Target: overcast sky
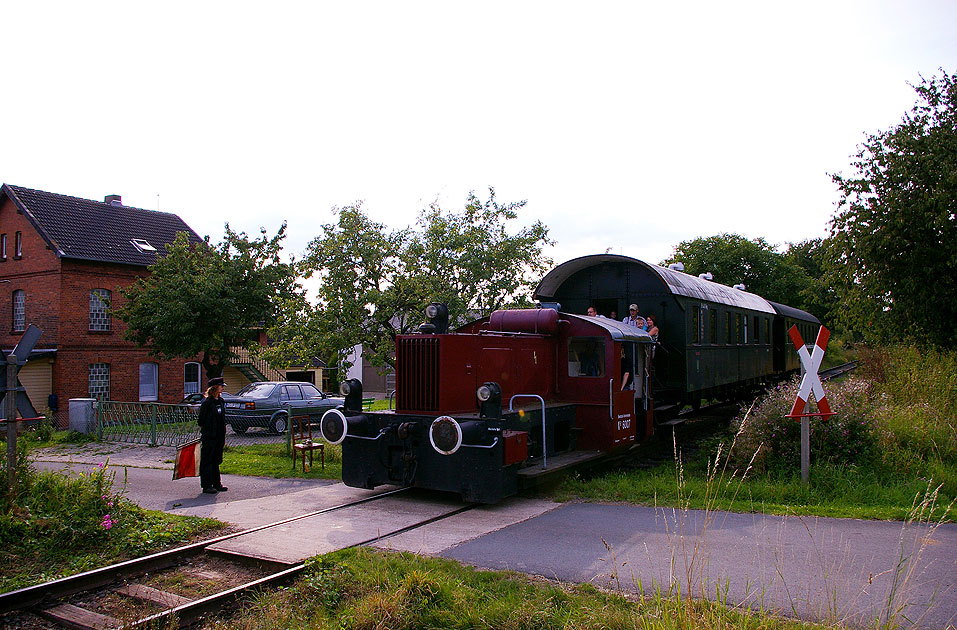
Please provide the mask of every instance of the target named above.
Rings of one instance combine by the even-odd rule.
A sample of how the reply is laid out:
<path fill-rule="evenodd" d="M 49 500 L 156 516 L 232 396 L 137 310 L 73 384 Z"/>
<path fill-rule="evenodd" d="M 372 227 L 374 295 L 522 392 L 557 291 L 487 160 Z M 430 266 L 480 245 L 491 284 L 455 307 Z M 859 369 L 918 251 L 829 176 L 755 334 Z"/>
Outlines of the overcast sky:
<path fill-rule="evenodd" d="M 865 135 L 895 125 L 917 99 L 909 83 L 957 68 L 957 4 L 954 0 L 755 2 L 227 2 L 15 2 L 3 1 L 0 181 L 94 200 L 118 193 L 127 205 L 176 212 L 200 234 L 222 239 L 224 222 L 251 233 L 289 223 L 288 251 L 299 252 L 334 216 L 330 209 L 362 200 L 371 217 L 396 229 L 413 223 L 420 209 L 437 199 L 446 208 L 461 209 L 469 190 L 496 189 L 500 201 L 528 200 L 520 222 L 542 221 L 552 229 L 555 262 L 608 249 L 658 263 L 682 240 L 730 231 L 780 244 L 824 235 L 838 195 L 827 173 L 848 172 L 849 158 Z"/>

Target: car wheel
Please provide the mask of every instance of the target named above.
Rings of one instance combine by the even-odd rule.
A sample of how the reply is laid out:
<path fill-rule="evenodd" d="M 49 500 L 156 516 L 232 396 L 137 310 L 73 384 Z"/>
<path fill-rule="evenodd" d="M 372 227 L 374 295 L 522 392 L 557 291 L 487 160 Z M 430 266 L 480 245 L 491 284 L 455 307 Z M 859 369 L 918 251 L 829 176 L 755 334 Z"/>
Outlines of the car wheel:
<path fill-rule="evenodd" d="M 234 425 L 230 425 L 234 433 L 241 435 L 246 434 L 248 427 L 244 425 L 232 424 Z"/>
<path fill-rule="evenodd" d="M 282 434 L 286 433 L 287 427 L 287 417 L 285 413 L 281 414 L 277 414 L 271 421 L 270 429 L 274 433 L 278 434 Z"/>

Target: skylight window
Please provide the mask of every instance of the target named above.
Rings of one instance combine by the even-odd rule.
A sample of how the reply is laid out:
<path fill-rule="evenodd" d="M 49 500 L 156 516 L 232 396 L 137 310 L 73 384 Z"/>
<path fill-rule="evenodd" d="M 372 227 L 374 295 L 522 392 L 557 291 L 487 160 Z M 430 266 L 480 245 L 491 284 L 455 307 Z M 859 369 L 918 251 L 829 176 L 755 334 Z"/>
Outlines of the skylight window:
<path fill-rule="evenodd" d="M 150 244 L 147 240 L 143 239 L 132 239 L 130 242 L 140 253 L 153 252 L 157 251 L 155 247 Z"/>

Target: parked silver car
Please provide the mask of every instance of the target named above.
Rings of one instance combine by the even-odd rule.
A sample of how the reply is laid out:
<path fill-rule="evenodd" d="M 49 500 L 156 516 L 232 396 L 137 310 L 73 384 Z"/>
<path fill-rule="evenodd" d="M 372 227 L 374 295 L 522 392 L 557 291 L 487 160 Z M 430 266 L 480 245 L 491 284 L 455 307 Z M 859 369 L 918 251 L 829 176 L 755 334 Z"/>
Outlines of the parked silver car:
<path fill-rule="evenodd" d="M 244 434 L 250 427 L 263 427 L 272 433 L 281 434 L 287 431 L 291 417 L 308 415 L 312 423 L 317 424 L 327 409 L 341 408 L 344 402 L 344 398 L 328 396 L 310 383 L 285 381 L 281 382 L 264 381 L 251 383 L 233 395 L 223 394 L 226 405 L 226 422 L 236 434 Z"/>

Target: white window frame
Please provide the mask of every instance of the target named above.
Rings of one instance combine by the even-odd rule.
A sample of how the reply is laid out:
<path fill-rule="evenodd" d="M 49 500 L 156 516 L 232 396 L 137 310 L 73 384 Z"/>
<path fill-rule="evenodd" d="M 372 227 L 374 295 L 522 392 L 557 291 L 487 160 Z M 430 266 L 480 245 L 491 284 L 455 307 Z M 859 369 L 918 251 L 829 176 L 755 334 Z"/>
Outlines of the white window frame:
<path fill-rule="evenodd" d="M 159 379 L 158 364 L 154 362 L 144 362 L 139 364 L 139 400 L 142 402 L 154 402 L 158 400 Z"/>
<path fill-rule="evenodd" d="M 184 393 L 184 397 L 189 394 L 200 392 L 201 378 L 200 363 L 196 362 L 187 362 L 184 366 L 184 371 L 183 375 L 184 381 L 184 385 L 183 389 Z M 187 379 L 187 371 L 190 366 L 195 366 L 196 372 L 196 381 L 191 381 Z"/>

